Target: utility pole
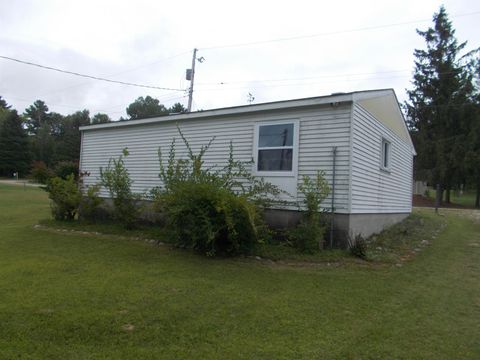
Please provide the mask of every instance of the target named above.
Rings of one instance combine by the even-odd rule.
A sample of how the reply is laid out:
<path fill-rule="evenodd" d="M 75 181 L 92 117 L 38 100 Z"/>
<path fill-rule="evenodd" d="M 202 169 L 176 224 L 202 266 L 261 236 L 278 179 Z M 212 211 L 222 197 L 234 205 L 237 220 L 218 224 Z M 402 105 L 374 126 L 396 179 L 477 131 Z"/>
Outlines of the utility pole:
<path fill-rule="evenodd" d="M 193 52 L 192 65 L 191 69 L 187 69 L 187 74 L 186 79 L 191 81 L 190 82 L 189 96 L 188 103 L 187 112 L 191 112 L 192 103 L 193 97 L 194 77 L 195 73 L 195 68 L 196 58 L 197 48 L 194 48 Z"/>

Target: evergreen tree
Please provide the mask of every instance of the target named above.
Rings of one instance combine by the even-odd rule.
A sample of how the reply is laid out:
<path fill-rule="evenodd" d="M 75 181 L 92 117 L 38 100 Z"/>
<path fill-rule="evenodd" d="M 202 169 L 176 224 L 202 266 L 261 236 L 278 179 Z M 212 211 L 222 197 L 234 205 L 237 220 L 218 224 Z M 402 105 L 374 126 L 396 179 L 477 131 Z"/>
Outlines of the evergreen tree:
<path fill-rule="evenodd" d="M 0 96 L 0 109 L 7 110 L 11 108 L 11 106 L 9 106 L 5 100 Z"/>
<path fill-rule="evenodd" d="M 80 156 L 81 134 L 79 128 L 81 126 L 89 125 L 90 121 L 89 110 L 84 110 L 82 111 L 78 111 L 65 117 L 60 127 L 60 132 L 57 138 L 57 161 L 78 161 Z"/>
<path fill-rule="evenodd" d="M 472 74 L 466 65 L 471 54 L 460 56 L 467 43 L 458 43 L 455 37 L 455 32 L 443 5 L 433 18 L 434 26 L 425 31 L 417 30 L 418 34 L 424 38 L 426 43 L 426 50 L 416 49 L 414 53 L 415 57 L 415 68 L 413 82 L 413 89 L 407 91 L 409 100 L 405 104 L 408 122 L 418 154 L 415 161 L 415 170 L 417 179 L 427 180 L 434 184 L 440 184 L 442 190 L 446 189 L 448 194 L 451 187 L 461 182 L 464 174 L 465 140 L 467 129 L 463 115 L 462 107 L 470 102 L 473 94 Z"/>
<path fill-rule="evenodd" d="M 27 119 L 26 124 L 29 134 L 36 134 L 39 128 L 45 124 L 48 120 L 48 112 L 49 110 L 47 106 L 44 102 L 40 100 L 36 100 L 32 105 L 25 110 L 25 115 Z"/>
<path fill-rule="evenodd" d="M 21 176 L 25 176 L 29 169 L 30 159 L 27 134 L 24 129 L 23 124 L 21 119 L 15 110 L 8 112 L 1 123 L 0 136 L 0 174 L 7 176 L 13 176 L 13 173 L 18 172 Z"/>

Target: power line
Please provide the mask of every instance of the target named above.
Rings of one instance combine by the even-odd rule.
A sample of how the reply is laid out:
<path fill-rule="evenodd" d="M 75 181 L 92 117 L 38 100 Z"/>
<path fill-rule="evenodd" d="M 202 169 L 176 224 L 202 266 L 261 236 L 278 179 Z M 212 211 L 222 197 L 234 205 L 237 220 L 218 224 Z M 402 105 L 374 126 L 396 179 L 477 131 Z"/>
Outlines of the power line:
<path fill-rule="evenodd" d="M 229 44 L 214 46 L 199 48 L 199 50 L 209 50 L 226 48 L 250 46 L 271 43 L 298 40 L 319 37 L 342 34 L 367 31 L 399 26 L 415 24 L 420 23 L 432 21 L 430 17 L 429 19 L 422 19 L 402 22 L 357 28 L 322 33 L 303 35 L 257 41 L 250 42 Z M 453 18 L 469 16 L 480 14 L 480 11 L 473 12 L 453 15 L 449 18 Z"/>
<path fill-rule="evenodd" d="M 189 51 L 185 51 L 169 57 L 168 57 L 160 59 L 150 63 L 142 65 L 122 71 L 111 74 L 105 75 L 106 77 L 122 75 L 128 73 L 135 71 L 139 69 L 151 66 L 160 63 L 176 58 L 183 55 L 188 54 L 191 52 Z M 42 94 L 42 96 L 44 96 L 55 93 L 62 92 L 62 91 L 82 86 L 89 84 L 89 82 L 83 82 L 83 83 L 72 85 L 55 90 Z"/>
<path fill-rule="evenodd" d="M 272 82 L 294 81 L 307 80 L 319 79 L 324 78 L 335 78 L 355 76 L 370 75 L 397 73 L 408 72 L 412 69 L 405 69 L 403 70 L 395 70 L 374 72 L 356 73 L 335 74 L 327 75 L 322 75 L 309 77 L 295 78 L 272 79 L 254 80 L 228 81 L 206 82 L 196 84 L 198 85 L 224 85 L 242 83 Z"/>
<path fill-rule="evenodd" d="M 161 87 L 141 84 L 132 83 L 114 80 L 88 75 L 82 74 L 61 69 L 42 65 L 17 59 L 0 55 L 0 58 L 16 62 L 27 65 L 38 67 L 44 69 L 77 76 L 91 79 L 96 80 L 119 84 L 129 86 L 162 90 L 179 91 L 185 91 L 185 89 L 181 89 Z"/>

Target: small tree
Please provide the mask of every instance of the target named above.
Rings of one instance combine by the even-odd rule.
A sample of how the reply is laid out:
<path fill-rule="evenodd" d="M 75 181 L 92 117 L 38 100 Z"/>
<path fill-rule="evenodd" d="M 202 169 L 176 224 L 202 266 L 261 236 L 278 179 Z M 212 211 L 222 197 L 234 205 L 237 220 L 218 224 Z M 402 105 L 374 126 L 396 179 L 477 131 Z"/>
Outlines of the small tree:
<path fill-rule="evenodd" d="M 82 198 L 82 194 L 73 175 L 69 175 L 66 179 L 55 177 L 49 180 L 46 189 L 52 202 L 51 206 L 52 214 L 56 220 L 73 220 L 77 213 Z"/>
<path fill-rule="evenodd" d="M 305 211 L 303 219 L 297 227 L 289 232 L 296 247 L 305 252 L 311 252 L 317 249 L 323 248 L 323 244 L 326 227 L 322 220 L 321 203 L 326 199 L 330 192 L 330 188 L 325 178 L 325 173 L 322 171 L 317 171 L 317 175 L 313 178 L 303 175 L 302 181 L 298 186 L 298 190 L 303 196 L 303 206 Z"/>
<path fill-rule="evenodd" d="M 114 215 L 115 219 L 123 224 L 126 228 L 130 228 L 134 227 L 138 217 L 139 209 L 136 205 L 136 200 L 139 200 L 139 196 L 134 195 L 131 189 L 133 182 L 130 177 L 127 169 L 125 165 L 124 158 L 129 155 L 127 147 L 125 148 L 118 159 L 111 158 L 106 169 L 100 168 L 101 185 L 108 190 L 112 199 L 114 207 Z"/>

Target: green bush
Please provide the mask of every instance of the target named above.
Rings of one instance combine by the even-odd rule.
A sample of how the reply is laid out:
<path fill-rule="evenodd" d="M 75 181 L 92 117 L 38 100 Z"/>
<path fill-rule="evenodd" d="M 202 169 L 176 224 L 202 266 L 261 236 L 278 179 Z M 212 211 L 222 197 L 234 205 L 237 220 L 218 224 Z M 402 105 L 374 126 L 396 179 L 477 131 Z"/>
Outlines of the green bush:
<path fill-rule="evenodd" d="M 66 180 L 67 176 L 73 174 L 76 179 L 78 179 L 79 168 L 78 163 L 79 162 L 69 161 L 63 161 L 58 163 L 55 167 L 55 175 Z"/>
<path fill-rule="evenodd" d="M 51 169 L 50 170 L 47 166 L 43 161 L 34 161 L 32 165 L 31 174 L 32 178 L 37 182 L 41 184 L 47 184 L 48 180 L 56 175 L 54 173 Z"/>
<path fill-rule="evenodd" d="M 73 175 L 69 175 L 65 180 L 59 177 L 55 177 L 49 180 L 46 189 L 49 194 L 49 197 L 52 201 L 51 208 L 53 217 L 57 220 L 73 220 L 77 213 L 82 197 L 82 195 L 77 183 Z"/>
<path fill-rule="evenodd" d="M 105 211 L 102 211 L 101 205 L 103 204 L 103 199 L 98 196 L 101 185 L 97 183 L 96 185 L 88 186 L 86 191 L 81 201 L 79 214 L 80 213 L 82 219 L 91 221 L 104 220 L 105 216 Z"/>
<path fill-rule="evenodd" d="M 255 223 L 256 207 L 244 197 L 238 196 L 227 190 L 219 188 L 212 183 L 197 183 L 189 181 L 177 184 L 172 191 L 163 195 L 160 202 L 163 212 L 166 216 L 167 226 L 176 244 L 183 247 L 191 248 L 200 253 L 210 256 L 220 255 L 227 256 L 250 253 L 257 239 Z"/>
<path fill-rule="evenodd" d="M 330 192 L 330 188 L 323 172 L 318 171 L 314 179 L 307 176 L 303 176 L 302 181 L 298 187 L 299 192 L 303 195 L 304 214 L 303 218 L 297 227 L 289 231 L 291 240 L 295 246 L 301 251 L 306 253 L 310 253 L 316 250 L 323 248 L 324 236 L 326 229 L 325 222 L 323 218 L 320 206 Z"/>
<path fill-rule="evenodd" d="M 221 168 L 204 168 L 203 157 L 215 139 L 213 137 L 207 145 L 201 147 L 198 153 L 195 154 L 179 128 L 178 130 L 187 150 L 187 158 L 177 159 L 175 155 L 175 140 L 172 141 L 167 163 L 163 165 L 161 148 L 159 152 L 161 186 L 152 192 L 157 210 L 165 215 L 167 227 L 177 245 L 192 248 L 201 253 L 211 256 L 219 255 L 230 256 L 249 253 L 260 239 L 259 235 L 266 234 L 262 212 L 263 206 L 273 201 L 280 191 L 276 186 L 252 176 L 247 168 L 251 168 L 252 162 L 234 161 L 232 144 L 230 142 L 230 152 L 227 165 Z"/>
<path fill-rule="evenodd" d="M 140 211 L 139 207 L 136 203 L 139 197 L 132 192 L 131 187 L 133 182 L 130 177 L 128 171 L 125 166 L 124 157 L 128 157 L 128 150 L 125 148 L 122 155 L 120 155 L 118 159 L 111 158 L 106 169 L 100 168 L 101 185 L 105 187 L 109 192 L 113 202 L 114 208 L 114 219 L 121 223 L 128 229 L 135 227 L 138 217 Z"/>

